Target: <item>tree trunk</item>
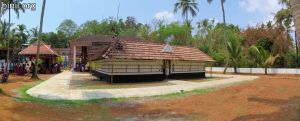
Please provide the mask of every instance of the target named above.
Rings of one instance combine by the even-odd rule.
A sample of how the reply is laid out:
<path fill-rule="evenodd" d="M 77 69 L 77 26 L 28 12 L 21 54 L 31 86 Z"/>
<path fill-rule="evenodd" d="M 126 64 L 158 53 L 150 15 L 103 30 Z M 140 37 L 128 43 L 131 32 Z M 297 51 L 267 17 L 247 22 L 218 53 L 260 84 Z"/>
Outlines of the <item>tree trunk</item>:
<path fill-rule="evenodd" d="M 8 81 L 9 73 L 9 62 L 10 58 L 9 60 L 10 56 L 9 58 L 10 52 L 9 53 L 10 47 L 10 29 L 11 17 L 10 2 L 8 6 L 9 13 L 9 17 L 8 30 L 6 34 L 8 35 L 5 35 L 7 40 L 7 50 L 6 65 L 5 63 L 6 67 L 2 75 L 2 82 L 6 82 Z"/>
<path fill-rule="evenodd" d="M 185 22 L 186 20 L 187 29 L 185 33 L 185 38 L 184 42 L 181 43 L 185 45 L 186 45 L 186 44 L 188 40 L 188 35 L 190 26 L 189 23 L 188 17 L 188 13 L 186 13 L 186 18 Z"/>
<path fill-rule="evenodd" d="M 267 72 L 267 67 L 265 67 L 265 75 L 269 74 Z"/>
<path fill-rule="evenodd" d="M 225 11 L 224 4 L 223 0 L 219 0 L 221 1 L 222 11 L 223 17 L 224 31 L 224 41 L 226 48 L 226 63 L 225 68 L 223 73 L 226 74 L 227 68 L 228 68 L 229 60 L 229 56 L 227 43 L 227 39 L 226 34 L 227 36 L 226 31 L 227 24 L 226 26 L 226 20 Z"/>
<path fill-rule="evenodd" d="M 237 74 L 237 68 L 238 67 L 234 66 L 234 73 Z"/>
<path fill-rule="evenodd" d="M 300 35 L 300 18 L 299 20 L 300 14 L 300 1 L 298 0 L 290 0 L 291 9 L 292 11 L 292 15 L 294 19 L 293 18 L 295 26 L 297 35 Z M 298 40 L 300 40 L 300 36 L 298 36 Z"/>
<path fill-rule="evenodd" d="M 7 42 L 7 50 L 6 65 L 6 70 L 5 68 L 6 73 L 9 73 L 9 60 L 10 56 L 9 58 L 10 53 L 9 49 L 10 51 L 10 30 L 11 18 L 11 14 L 10 5 L 8 5 L 9 7 L 8 8 L 9 12 L 9 16 L 8 31 L 6 36 Z"/>
<path fill-rule="evenodd" d="M 297 60 L 296 65 L 297 63 L 296 68 L 300 67 L 299 66 L 299 55 L 298 42 L 297 33 L 295 30 L 295 39 L 296 53 L 296 62 Z"/>
<path fill-rule="evenodd" d="M 46 0 L 43 0 L 42 10 L 41 14 L 40 23 L 40 27 L 37 42 L 38 40 L 37 45 L 38 43 L 37 47 L 37 51 L 36 58 L 34 66 L 35 66 L 34 69 L 32 76 L 33 79 L 38 79 L 38 74 L 37 76 L 38 68 L 38 63 L 40 51 L 40 45 L 41 37 L 43 26 L 44 13 L 45 9 Z"/>

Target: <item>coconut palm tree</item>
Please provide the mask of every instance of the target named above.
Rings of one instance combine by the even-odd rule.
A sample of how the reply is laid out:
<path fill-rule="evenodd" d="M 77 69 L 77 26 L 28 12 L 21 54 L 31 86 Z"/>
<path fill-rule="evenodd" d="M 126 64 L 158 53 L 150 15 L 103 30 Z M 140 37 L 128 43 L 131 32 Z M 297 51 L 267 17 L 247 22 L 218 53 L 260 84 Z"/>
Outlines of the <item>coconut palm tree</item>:
<path fill-rule="evenodd" d="M 237 39 L 233 38 L 232 39 L 231 38 L 227 44 L 228 48 L 227 48 L 230 55 L 230 57 L 232 61 L 232 63 L 234 67 L 234 73 L 237 73 L 237 67 L 240 60 L 241 59 L 242 49 L 240 42 Z"/>
<path fill-rule="evenodd" d="M 10 25 L 5 21 L 1 22 L 3 21 L 0 21 L 1 25 L 0 23 L 1 27 L 1 30 L 0 37 L 2 41 L 1 40 L 1 47 L 6 47 L 7 46 L 6 42 L 7 44 L 7 41 L 3 41 L 4 40 L 8 40 L 8 36 L 9 32 L 8 33 L 9 27 L 10 26 L 12 25 Z M 7 81 L 7 78 L 2 78 L 1 80 L 0 78 L 0 83 L 2 83 Z M 9 77 L 7 76 L 1 76 L 4 77 Z"/>
<path fill-rule="evenodd" d="M 225 74 L 227 70 L 229 62 L 229 53 L 227 47 L 228 49 L 227 44 L 227 38 L 226 29 L 227 25 L 226 22 L 225 9 L 224 4 L 226 0 L 220 0 L 222 9 L 223 20 L 224 28 L 224 40 L 226 48 L 225 52 L 226 50 L 226 63 L 225 68 L 223 73 Z M 215 0 L 207 0 L 208 3 L 210 3 Z"/>
<path fill-rule="evenodd" d="M 10 45 L 11 45 L 10 47 L 11 53 L 11 57 L 9 58 L 14 59 L 18 59 L 18 56 L 14 56 L 20 51 L 22 43 L 22 35 L 20 34 L 19 33 L 16 27 L 14 30 L 13 28 L 10 32 L 10 36 L 11 35 L 9 39 Z"/>
<path fill-rule="evenodd" d="M 38 66 L 38 63 L 40 51 L 40 42 L 42 38 L 41 37 L 42 32 L 43 28 L 43 24 L 44 14 L 45 10 L 46 0 L 43 0 L 42 10 L 41 13 L 40 24 L 38 36 L 37 43 L 38 44 L 37 49 L 36 58 L 34 66 L 34 71 L 32 75 L 33 80 L 34 79 L 38 79 L 38 77 L 37 73 L 38 69 L 37 70 Z"/>
<path fill-rule="evenodd" d="M 17 18 L 19 18 L 20 12 L 20 11 L 25 12 L 25 9 L 21 6 L 23 5 L 20 5 L 22 1 L 23 0 L 2 0 L 2 3 L 6 4 L 15 4 L 15 5 L 17 4 L 21 7 L 17 7 L 13 8 L 13 9 L 15 13 Z M 4 71 L 8 72 L 8 68 L 9 64 L 8 66 L 9 61 L 10 49 L 9 51 L 10 45 L 9 47 L 10 41 L 9 43 L 10 38 L 10 34 L 8 34 L 7 39 L 7 55 L 6 60 L 7 64 L 6 65 L 6 70 Z M 8 24 L 11 25 L 11 10 L 10 5 L 8 5 L 8 8 L 4 9 L 1 10 L 1 17 L 7 10 L 9 15 Z M 8 26 L 8 33 L 10 33 L 10 26 Z"/>
<path fill-rule="evenodd" d="M 267 75 L 267 68 L 268 68 L 274 65 L 275 60 L 280 56 L 278 55 L 274 56 L 266 50 L 263 47 L 259 46 L 252 45 L 249 49 L 249 52 L 254 54 L 251 54 L 255 56 L 254 57 L 256 61 L 258 64 L 259 65 L 265 68 L 265 75 Z"/>
<path fill-rule="evenodd" d="M 198 11 L 199 11 L 198 7 L 198 3 L 196 2 L 194 1 L 196 0 L 177 0 L 177 1 L 174 5 L 174 11 L 176 14 L 179 10 L 180 8 L 182 16 L 182 17 L 186 19 L 185 20 L 186 24 L 190 25 L 189 18 L 189 12 L 191 16 L 194 17 L 196 16 Z"/>
<path fill-rule="evenodd" d="M 28 33 L 25 25 L 23 24 L 19 24 L 21 25 L 17 25 L 16 31 L 17 33 L 16 34 L 20 37 L 21 41 L 21 44 L 23 44 L 27 43 L 27 39 L 28 37 L 27 33 Z"/>
<path fill-rule="evenodd" d="M 208 34 L 209 31 L 213 29 L 215 22 L 214 18 L 213 20 L 203 19 L 205 20 L 203 20 L 199 22 L 197 22 L 197 26 L 199 30 L 199 34 L 200 36 L 204 36 Z"/>
<path fill-rule="evenodd" d="M 0 38 L 1 42 L 1 47 L 2 47 L 6 48 L 7 44 L 5 43 L 8 42 L 3 40 L 7 40 L 8 32 L 8 26 L 9 26 L 8 22 L 4 21 L 0 21 L 1 31 L 0 36 L 1 40 Z"/>
<path fill-rule="evenodd" d="M 300 17 L 300 10 L 299 5 L 300 7 L 300 1 L 298 0 L 287 0 L 287 1 L 289 4 L 290 9 L 293 17 L 295 28 L 296 28 L 295 33 L 295 41 L 296 45 L 297 59 L 297 64 L 299 67 L 299 59 L 298 61 L 299 55 L 299 51 L 298 46 L 299 48 L 299 44 L 298 40 L 300 40 L 300 19 L 296 19 Z"/>
<path fill-rule="evenodd" d="M 35 43 L 33 42 L 37 41 L 38 35 L 38 29 L 36 26 L 35 28 L 31 28 L 29 31 L 30 36 L 32 39 L 31 38 L 30 43 Z"/>
<path fill-rule="evenodd" d="M 195 17 L 196 16 L 198 11 L 199 11 L 198 7 L 198 3 L 193 0 L 177 0 L 177 1 L 174 5 L 174 12 L 177 13 L 180 9 L 181 11 L 182 16 L 185 20 L 185 23 L 187 26 L 185 34 L 185 41 L 187 41 L 188 37 L 191 32 L 191 23 L 189 19 L 189 14 L 193 17 Z"/>
<path fill-rule="evenodd" d="M 291 28 L 292 30 L 292 20 L 293 18 L 290 7 L 288 3 L 284 3 L 289 0 L 281 0 L 280 2 L 281 4 L 285 4 L 287 7 L 288 8 L 283 8 L 276 13 L 274 17 L 275 22 L 277 26 L 285 30 L 286 37 L 287 39 L 291 38 L 290 35 L 291 30 L 292 32 Z M 298 53 L 298 42 L 296 37 L 295 39 L 296 54 L 297 58 L 296 56 L 297 61 L 296 64 L 297 62 L 297 67 L 299 66 Z M 295 34 L 296 36 L 296 32 L 295 30 Z"/>

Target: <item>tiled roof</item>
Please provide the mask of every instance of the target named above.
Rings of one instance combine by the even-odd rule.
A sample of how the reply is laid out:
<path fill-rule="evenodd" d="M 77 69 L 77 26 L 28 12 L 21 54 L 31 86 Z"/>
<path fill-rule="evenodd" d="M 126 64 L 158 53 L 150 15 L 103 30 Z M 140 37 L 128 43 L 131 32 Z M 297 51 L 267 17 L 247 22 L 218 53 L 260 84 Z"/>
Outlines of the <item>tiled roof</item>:
<path fill-rule="evenodd" d="M 182 46 L 171 46 L 172 48 L 172 52 L 163 52 L 163 49 L 166 45 L 147 42 L 139 41 L 132 41 L 124 40 L 119 43 L 122 45 L 122 49 L 108 49 L 109 52 L 106 52 L 106 54 L 102 56 L 106 58 L 112 58 L 110 57 L 121 59 L 148 59 L 171 60 L 175 60 L 196 61 L 205 61 L 209 62 L 210 61 L 214 61 L 212 58 L 201 51 L 195 48 L 188 47 Z"/>
<path fill-rule="evenodd" d="M 54 51 L 51 49 L 51 45 L 48 45 L 43 42 L 40 42 L 40 55 L 57 55 L 55 56 L 59 55 Z M 36 41 L 33 45 L 32 43 L 31 45 L 20 52 L 19 51 L 19 55 L 36 55 L 37 49 L 37 45 L 38 45 Z"/>
<path fill-rule="evenodd" d="M 105 35 L 86 35 L 82 36 L 76 39 L 71 40 L 70 43 L 71 48 L 73 45 L 80 46 L 93 46 L 91 45 L 95 42 L 105 42 L 109 43 L 113 41 L 111 36 Z"/>

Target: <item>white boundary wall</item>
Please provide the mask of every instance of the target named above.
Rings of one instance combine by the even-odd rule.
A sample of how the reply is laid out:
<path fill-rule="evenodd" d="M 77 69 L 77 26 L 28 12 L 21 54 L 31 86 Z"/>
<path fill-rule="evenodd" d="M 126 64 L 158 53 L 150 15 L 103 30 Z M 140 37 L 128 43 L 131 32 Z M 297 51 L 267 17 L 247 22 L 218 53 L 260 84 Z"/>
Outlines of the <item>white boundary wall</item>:
<path fill-rule="evenodd" d="M 300 69 L 284 68 L 268 68 L 268 74 L 300 74 Z M 265 73 L 265 69 L 263 68 L 237 68 L 237 72 L 239 73 L 252 74 L 263 74 Z M 213 72 L 222 72 L 224 71 L 224 67 L 207 67 L 204 69 L 208 72 L 212 71 Z M 233 68 L 229 68 L 228 67 L 227 72 L 232 73 L 234 72 L 234 69 Z"/>

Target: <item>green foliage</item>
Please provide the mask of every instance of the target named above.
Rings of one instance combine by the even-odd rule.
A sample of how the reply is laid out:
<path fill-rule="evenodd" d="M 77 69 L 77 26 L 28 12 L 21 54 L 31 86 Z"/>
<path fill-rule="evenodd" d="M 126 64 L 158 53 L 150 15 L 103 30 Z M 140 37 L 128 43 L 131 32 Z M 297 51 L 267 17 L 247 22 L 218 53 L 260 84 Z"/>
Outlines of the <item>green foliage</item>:
<path fill-rule="evenodd" d="M 65 20 L 58 26 L 57 31 L 61 32 L 67 36 L 68 37 L 73 36 L 76 31 L 78 26 L 77 25 L 73 20 L 67 19 Z"/>
<path fill-rule="evenodd" d="M 168 38 L 168 37 L 172 35 L 174 36 L 174 40 L 172 40 L 171 44 L 176 45 L 185 45 L 187 43 L 186 38 L 186 31 L 190 31 L 190 30 L 186 24 L 182 25 L 178 23 L 170 23 L 172 24 L 164 25 L 160 25 L 159 29 L 153 32 L 151 36 L 152 36 L 155 41 L 160 43 L 164 43 L 164 40 Z M 192 35 L 188 35 L 189 37 Z"/>
<path fill-rule="evenodd" d="M 37 63 L 38 61 L 38 65 L 42 64 L 43 62 L 43 60 L 42 59 L 38 59 Z"/>
<path fill-rule="evenodd" d="M 0 94 L 4 94 L 4 92 L 0 87 Z"/>
<path fill-rule="evenodd" d="M 212 29 L 214 29 L 215 24 L 215 20 L 214 19 L 212 20 L 205 19 L 203 20 L 202 20 L 198 22 L 197 23 L 197 28 L 198 30 L 197 35 L 201 37 L 205 37 Z"/>
<path fill-rule="evenodd" d="M 229 39 L 228 43 L 227 43 L 229 55 L 230 55 L 230 58 L 235 69 L 235 74 L 236 72 L 236 68 L 238 65 L 240 61 L 242 52 L 242 48 L 240 42 L 238 38 L 231 36 Z"/>
<path fill-rule="evenodd" d="M 196 16 L 198 11 L 199 11 L 198 7 L 198 3 L 194 0 L 177 0 L 177 1 L 174 5 L 174 11 L 175 13 L 179 11 L 177 10 L 181 10 L 182 17 L 185 18 L 186 23 L 188 23 L 189 19 L 188 21 L 188 16 L 189 14 L 193 16 L 191 17 L 195 17 Z"/>
<path fill-rule="evenodd" d="M 286 31 L 290 31 L 290 30 L 292 26 L 292 20 L 293 22 L 292 15 L 290 9 L 291 8 L 285 8 L 287 9 L 282 9 L 277 12 L 274 17 L 275 21 L 277 25 L 278 26 L 286 29 Z"/>
<path fill-rule="evenodd" d="M 75 34 L 76 36 L 85 35 L 98 35 L 96 34 L 105 35 L 114 35 L 116 34 L 121 36 L 130 37 L 138 37 L 147 38 L 149 34 L 149 33 L 146 32 L 150 32 L 150 28 L 148 25 L 144 24 L 138 23 L 134 17 L 128 16 L 124 22 L 123 19 L 115 20 L 115 19 L 111 17 L 107 19 L 105 19 L 99 22 L 96 20 L 88 21 L 81 25 L 77 30 Z"/>
<path fill-rule="evenodd" d="M 31 38 L 29 41 L 29 43 L 33 43 L 37 41 L 38 35 L 38 29 L 36 26 L 35 28 L 31 28 L 29 31 L 29 36 L 30 34 Z"/>
<path fill-rule="evenodd" d="M 210 52 L 209 47 L 208 45 L 203 44 L 199 46 L 198 49 L 205 53 L 209 53 Z"/>
<path fill-rule="evenodd" d="M 57 60 L 59 63 L 63 63 L 64 61 L 64 56 L 59 56 L 58 55 Z"/>
<path fill-rule="evenodd" d="M 275 61 L 279 56 L 279 55 L 274 56 L 262 47 L 260 46 L 254 46 L 254 45 L 250 47 L 249 51 L 253 57 L 255 61 L 256 61 L 258 65 L 265 68 L 265 70 L 270 67 L 274 65 Z M 265 74 L 267 74 L 267 71 L 265 71 Z"/>
<path fill-rule="evenodd" d="M 226 58 L 225 53 L 212 53 L 210 54 L 215 61 L 214 64 L 214 66 L 221 66 L 225 65 L 225 61 L 224 61 Z"/>
<path fill-rule="evenodd" d="M 68 42 L 68 38 L 61 32 L 53 33 L 55 32 L 51 32 L 49 33 L 44 33 L 41 35 L 42 39 L 42 40 L 48 44 L 49 44 L 54 48 L 65 48 L 69 46 Z"/>
<path fill-rule="evenodd" d="M 154 96 L 152 97 L 161 98 L 168 98 L 166 99 L 174 98 L 183 97 L 191 95 L 204 94 L 214 91 L 214 89 L 197 89 L 199 90 L 187 91 L 181 90 L 181 92 L 173 93 L 164 95 L 160 95 Z"/>
<path fill-rule="evenodd" d="M 146 24 L 139 23 L 134 17 L 129 16 L 123 19 L 117 19 L 110 17 L 101 21 L 93 20 L 87 21 L 79 26 L 77 26 L 75 22 L 69 19 L 63 21 L 57 28 L 58 32 L 43 33 L 41 36 L 42 40 L 54 48 L 65 48 L 69 47 L 69 41 L 84 35 L 118 35 L 122 37 L 142 38 L 147 41 L 151 41 L 159 43 L 165 43 L 166 38 L 173 34 L 175 39 L 171 41 L 171 45 L 183 45 L 197 48 L 212 57 L 215 61 L 214 66 L 225 66 L 226 45 L 228 45 L 228 49 L 230 57 L 230 66 L 241 67 L 263 67 L 261 60 L 256 58 L 256 52 L 249 52 L 249 48 L 254 45 L 263 48 L 267 54 L 274 55 L 280 55 L 273 64 L 274 67 L 296 67 L 296 60 L 297 58 L 293 49 L 292 37 L 285 32 L 289 30 L 290 25 L 289 10 L 281 10 L 276 17 L 277 22 L 275 26 L 271 22 L 265 23 L 255 27 L 249 27 L 242 30 L 237 26 L 229 23 L 226 28 L 226 35 L 224 35 L 224 24 L 220 23 L 215 23 L 215 21 L 206 19 L 198 21 L 194 29 L 188 22 L 182 23 L 179 22 L 169 23 L 159 20 L 155 21 L 153 26 Z M 31 44 L 37 40 L 38 32 L 38 28 L 27 29 L 25 25 L 18 25 L 8 34 L 7 30 L 9 26 L 7 22 L 1 22 L 0 27 L 0 48 L 6 48 L 7 42 L 5 40 L 9 39 L 13 50 L 11 58 L 19 59 L 17 55 L 22 44 L 27 42 L 29 38 Z M 187 5 L 181 6 L 180 2 L 193 3 L 193 0 L 178 0 L 177 3 L 176 9 L 182 12 L 183 8 L 188 8 Z M 5 59 L 5 54 L 0 57 Z M 190 13 L 190 11 L 185 9 L 184 11 Z M 10 39 L 7 35 L 11 35 Z M 189 5 L 194 6 L 194 3 Z"/>
<path fill-rule="evenodd" d="M 274 43 L 271 41 L 267 39 L 269 38 L 263 38 L 261 39 L 254 45 L 262 47 L 269 52 L 272 52 Z"/>

